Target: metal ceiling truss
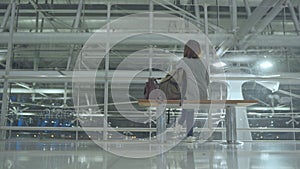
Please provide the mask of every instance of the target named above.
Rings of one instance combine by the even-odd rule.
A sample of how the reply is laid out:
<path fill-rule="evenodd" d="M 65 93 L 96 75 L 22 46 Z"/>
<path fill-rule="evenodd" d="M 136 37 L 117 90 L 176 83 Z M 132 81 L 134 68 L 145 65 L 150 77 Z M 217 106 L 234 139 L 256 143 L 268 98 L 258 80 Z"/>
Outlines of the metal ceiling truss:
<path fill-rule="evenodd" d="M 300 28 L 299 23 L 299 21 L 296 15 L 295 9 L 293 4 L 292 4 L 291 0 L 288 0 L 287 2 L 290 12 L 292 16 L 292 19 L 294 23 L 294 25 L 298 35 L 299 35 Z M 300 8 L 298 8 L 299 9 L 300 11 Z"/>
<path fill-rule="evenodd" d="M 10 4 L 12 3 L 8 4 L 6 11 L 4 15 L 3 21 L 2 21 L 0 29 L 0 32 L 3 32 L 6 27 L 7 23 L 8 20 L 10 15 L 11 11 L 12 4 Z"/>
<path fill-rule="evenodd" d="M 240 26 L 239 30 L 235 33 L 233 38 L 226 40 L 219 48 L 217 52 L 217 55 L 222 56 L 231 48 L 235 47 L 236 46 L 240 47 L 242 46 L 246 46 L 251 36 L 247 36 L 255 27 L 258 24 L 255 31 L 256 34 L 259 33 L 264 30 L 264 29 L 275 17 L 283 8 L 287 0 L 276 0 L 272 1 L 268 0 L 263 0 L 260 5 L 255 8 L 255 9 L 251 14 L 248 19 L 246 19 L 244 23 Z M 237 15 L 236 14 L 234 9 L 232 15 L 235 18 L 233 15 Z M 233 24 L 236 24 L 235 19 L 233 19 Z M 235 1 L 233 0 L 229 0 L 233 3 Z M 241 47 L 244 48 L 246 47 Z"/>
<path fill-rule="evenodd" d="M 53 22 L 52 17 L 50 19 L 47 15 L 47 14 L 41 11 L 39 11 L 39 8 L 37 3 L 32 0 L 29 0 L 30 4 L 31 3 L 35 10 L 41 14 L 43 18 L 47 20 L 52 26 L 55 32 L 59 32 L 57 28 L 56 27 Z"/>

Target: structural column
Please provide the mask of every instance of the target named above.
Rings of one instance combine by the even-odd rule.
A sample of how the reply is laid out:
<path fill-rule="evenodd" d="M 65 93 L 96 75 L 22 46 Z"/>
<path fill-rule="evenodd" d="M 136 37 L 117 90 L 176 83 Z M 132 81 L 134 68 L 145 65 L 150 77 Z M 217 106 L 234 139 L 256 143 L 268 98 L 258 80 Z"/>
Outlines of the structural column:
<path fill-rule="evenodd" d="M 11 59 L 13 55 L 13 35 L 14 29 L 15 11 L 15 7 L 16 5 L 14 0 L 12 2 L 11 15 L 9 32 L 9 36 L 8 51 L 6 58 L 6 62 L 5 73 L 3 90 L 2 101 L 1 113 L 0 126 L 6 126 L 6 116 L 8 112 L 9 96 L 8 90 L 9 88 L 8 76 L 11 69 Z M 6 132 L 7 131 L 3 130 L 1 132 L 1 139 L 5 139 L 6 137 Z"/>
<path fill-rule="evenodd" d="M 105 39 L 107 39 L 106 46 L 105 64 L 105 76 L 104 93 L 104 118 L 103 129 L 104 127 L 103 136 L 103 140 L 107 140 L 107 136 L 108 118 L 108 105 L 109 87 L 108 75 L 109 71 L 109 58 L 110 44 L 108 40 L 110 35 L 110 24 L 111 4 L 112 3 L 108 2 L 107 7 L 107 25 L 106 30 L 107 28 L 107 34 L 105 35 L 109 36 Z"/>
<path fill-rule="evenodd" d="M 229 0 L 230 13 L 231 17 L 232 27 L 232 32 L 236 32 L 237 30 L 237 5 L 236 0 Z"/>

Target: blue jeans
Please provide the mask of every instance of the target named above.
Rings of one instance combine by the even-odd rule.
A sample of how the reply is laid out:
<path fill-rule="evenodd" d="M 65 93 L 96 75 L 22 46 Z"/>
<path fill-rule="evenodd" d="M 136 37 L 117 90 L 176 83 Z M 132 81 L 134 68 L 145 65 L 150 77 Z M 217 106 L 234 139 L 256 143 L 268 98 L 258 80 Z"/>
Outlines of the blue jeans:
<path fill-rule="evenodd" d="M 178 121 L 178 124 L 183 125 L 183 124 L 186 120 L 186 129 L 187 137 L 192 136 L 193 136 L 193 132 L 194 120 L 194 109 L 182 109 L 182 113 L 181 116 Z"/>

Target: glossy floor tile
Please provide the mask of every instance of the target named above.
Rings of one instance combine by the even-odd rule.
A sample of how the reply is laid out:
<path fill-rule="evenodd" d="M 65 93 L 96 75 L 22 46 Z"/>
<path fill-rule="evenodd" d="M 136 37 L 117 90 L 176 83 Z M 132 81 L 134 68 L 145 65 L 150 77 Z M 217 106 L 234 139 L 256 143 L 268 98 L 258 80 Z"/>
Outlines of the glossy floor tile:
<path fill-rule="evenodd" d="M 127 158 L 118 156 L 105 151 L 96 144 L 90 141 L 83 141 L 79 142 L 50 140 L 16 140 L 12 141 L 0 141 L 0 168 L 3 169 L 296 169 L 300 168 L 300 142 L 294 141 L 262 141 L 244 142 L 243 144 L 233 145 L 220 144 L 220 141 L 216 141 L 201 143 L 180 143 L 169 151 L 160 155 L 148 158 Z"/>

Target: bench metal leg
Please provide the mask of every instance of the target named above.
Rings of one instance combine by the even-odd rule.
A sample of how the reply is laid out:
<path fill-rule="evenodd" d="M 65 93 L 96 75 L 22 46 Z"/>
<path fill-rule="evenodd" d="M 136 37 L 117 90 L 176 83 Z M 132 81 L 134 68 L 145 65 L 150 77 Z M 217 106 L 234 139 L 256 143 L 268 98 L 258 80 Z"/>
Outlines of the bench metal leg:
<path fill-rule="evenodd" d="M 157 131 L 156 135 L 158 143 L 164 143 L 166 140 L 166 132 L 165 134 L 166 129 L 165 118 L 165 112 L 164 114 L 165 108 L 163 107 L 159 107 L 161 106 L 157 107 L 156 118 L 157 120 L 156 125 Z"/>
<path fill-rule="evenodd" d="M 241 143 L 237 141 L 237 137 L 236 122 L 236 116 L 235 107 L 233 106 L 226 106 L 225 122 L 226 124 L 226 142 L 229 144 L 238 144 Z"/>

